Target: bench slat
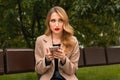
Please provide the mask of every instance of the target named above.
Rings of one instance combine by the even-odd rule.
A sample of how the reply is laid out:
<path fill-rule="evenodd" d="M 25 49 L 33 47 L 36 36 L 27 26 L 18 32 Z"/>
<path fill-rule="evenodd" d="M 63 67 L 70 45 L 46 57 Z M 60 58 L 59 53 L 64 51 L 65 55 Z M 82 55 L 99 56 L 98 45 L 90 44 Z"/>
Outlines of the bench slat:
<path fill-rule="evenodd" d="M 6 73 L 16 73 L 20 72 L 18 73 L 23 72 L 30 72 L 34 71 L 34 67 L 35 61 L 34 56 L 34 52 L 31 48 L 30 50 L 26 49 L 15 49 L 17 50 L 13 49 L 6 49 Z"/>
<path fill-rule="evenodd" d="M 4 74 L 4 60 L 3 51 L 4 50 L 0 49 L 0 74 Z"/>
<path fill-rule="evenodd" d="M 85 62 L 86 66 L 91 66 L 104 65 L 106 64 L 106 58 L 105 53 L 105 49 L 101 47 L 97 48 L 99 47 L 87 47 L 89 48 L 84 48 L 85 56 Z"/>
<path fill-rule="evenodd" d="M 108 59 L 108 64 L 116 64 L 120 63 L 120 47 L 109 47 L 105 49 L 107 50 L 106 51 Z"/>

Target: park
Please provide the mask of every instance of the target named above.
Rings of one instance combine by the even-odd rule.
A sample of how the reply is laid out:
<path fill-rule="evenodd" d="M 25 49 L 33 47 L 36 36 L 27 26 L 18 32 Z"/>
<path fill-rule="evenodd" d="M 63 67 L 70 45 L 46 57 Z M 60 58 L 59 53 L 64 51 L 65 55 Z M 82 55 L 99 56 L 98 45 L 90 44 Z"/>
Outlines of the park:
<path fill-rule="evenodd" d="M 74 34 L 77 38 L 79 42 L 80 52 L 80 56 L 78 65 L 78 69 L 76 73 L 76 77 L 77 76 L 79 80 L 120 80 L 120 47 L 120 0 L 0 0 L 0 80 L 38 80 L 38 74 L 34 71 L 35 63 L 34 56 L 35 42 L 37 37 L 43 34 L 46 28 L 45 21 L 46 16 L 49 9 L 54 6 L 60 6 L 64 8 L 67 13 L 69 18 L 69 22 L 74 29 Z"/>

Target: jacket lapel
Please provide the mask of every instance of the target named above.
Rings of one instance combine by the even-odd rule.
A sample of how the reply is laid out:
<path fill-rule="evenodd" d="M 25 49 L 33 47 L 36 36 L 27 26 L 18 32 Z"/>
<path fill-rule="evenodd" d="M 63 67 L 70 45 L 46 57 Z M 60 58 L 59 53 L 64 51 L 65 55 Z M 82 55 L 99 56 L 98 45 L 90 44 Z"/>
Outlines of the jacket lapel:
<path fill-rule="evenodd" d="M 48 48 L 51 46 L 52 46 L 52 42 L 51 35 L 50 36 L 46 36 L 46 34 L 43 38 L 44 45 L 47 49 Z"/>

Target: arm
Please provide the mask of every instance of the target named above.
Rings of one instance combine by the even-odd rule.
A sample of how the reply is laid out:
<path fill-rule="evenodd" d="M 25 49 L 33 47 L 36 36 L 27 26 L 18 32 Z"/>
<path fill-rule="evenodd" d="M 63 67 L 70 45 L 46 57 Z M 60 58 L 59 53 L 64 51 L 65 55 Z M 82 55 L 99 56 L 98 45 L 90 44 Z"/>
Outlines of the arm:
<path fill-rule="evenodd" d="M 45 55 L 45 51 L 42 50 L 44 49 L 43 44 L 44 44 L 41 38 L 37 38 L 35 46 L 35 60 L 36 62 L 35 67 L 35 71 L 40 74 L 42 74 L 46 72 L 51 66 L 51 64 L 47 65 L 46 64 Z"/>
<path fill-rule="evenodd" d="M 80 54 L 79 45 L 77 39 L 75 39 L 76 43 L 74 48 L 70 54 L 72 55 L 68 58 L 66 55 L 66 60 L 65 64 L 61 66 L 64 72 L 67 74 L 72 75 L 70 74 L 75 74 L 75 73 L 78 68 L 78 63 Z"/>

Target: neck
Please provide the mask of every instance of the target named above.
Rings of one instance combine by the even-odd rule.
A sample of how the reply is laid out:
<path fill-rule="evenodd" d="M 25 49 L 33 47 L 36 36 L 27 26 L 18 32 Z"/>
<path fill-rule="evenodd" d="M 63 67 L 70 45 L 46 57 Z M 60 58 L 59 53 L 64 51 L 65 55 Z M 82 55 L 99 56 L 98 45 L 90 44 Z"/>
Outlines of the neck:
<path fill-rule="evenodd" d="M 61 39 L 62 35 L 54 34 L 52 34 L 52 38 L 53 44 L 60 44 L 61 43 Z"/>
<path fill-rule="evenodd" d="M 61 39 L 62 35 L 63 34 L 52 34 L 53 39 Z"/>

